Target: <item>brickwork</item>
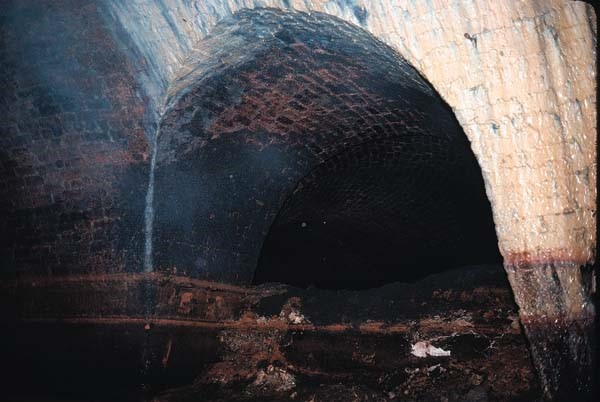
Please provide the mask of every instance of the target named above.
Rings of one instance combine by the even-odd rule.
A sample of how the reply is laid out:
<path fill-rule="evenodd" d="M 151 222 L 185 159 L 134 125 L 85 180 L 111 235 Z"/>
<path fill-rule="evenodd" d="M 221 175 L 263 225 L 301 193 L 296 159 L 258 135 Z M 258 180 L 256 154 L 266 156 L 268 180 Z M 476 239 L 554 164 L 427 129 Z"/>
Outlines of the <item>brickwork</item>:
<path fill-rule="evenodd" d="M 422 257 L 411 245 L 419 245 L 418 249 L 453 259 L 459 248 L 454 246 L 469 223 L 469 213 L 480 210 L 485 223 L 474 235 L 488 239 L 489 258 L 497 258 L 489 204 L 485 197 L 479 169 L 463 133 L 447 107 L 422 78 L 391 49 L 364 32 L 337 19 L 317 14 L 286 15 L 273 10 L 241 12 L 217 28 L 206 44 L 227 55 L 229 68 L 206 69 L 215 62 L 191 59 L 192 67 L 174 87 L 160 130 L 158 155 L 155 236 L 157 269 L 182 271 L 206 279 L 247 283 L 252 279 L 264 237 L 281 205 L 301 178 L 312 172 L 324 196 L 339 190 L 344 201 L 358 203 L 349 207 L 332 202 L 326 207 L 339 214 L 363 250 L 353 249 L 370 259 L 375 250 L 367 247 L 374 234 L 389 249 L 395 249 L 396 264 L 411 260 L 408 270 Z M 313 222 L 319 215 L 309 202 L 303 207 Z M 297 274 L 312 282 L 311 271 L 296 265 Z M 335 178 L 346 182 L 347 188 L 336 187 Z M 339 275 L 353 276 L 349 267 Z"/>
<path fill-rule="evenodd" d="M 182 0 L 174 0 L 168 8 L 161 2 L 137 0 L 124 5 L 109 1 L 109 7 L 131 37 L 135 45 L 151 63 L 149 82 L 174 82 L 195 49 L 199 48 L 218 22 L 245 8 L 272 7 L 286 11 L 320 12 L 335 16 L 363 28 L 394 48 L 424 75 L 452 108 L 470 140 L 483 172 L 499 237 L 499 249 L 509 263 L 533 260 L 570 260 L 579 265 L 590 262 L 594 259 L 596 192 L 594 187 L 596 138 L 594 36 L 596 20 L 592 7 L 580 1 L 558 0 L 520 2 L 512 0 L 411 1 L 407 0 L 284 0 L 211 0 L 190 3 Z M 148 84 L 149 92 L 160 98 L 166 92 L 166 86 Z M 152 16 L 152 24 L 142 23 L 140 15 Z"/>
<path fill-rule="evenodd" d="M 593 262 L 596 239 L 596 18 L 591 8 L 580 2 L 557 0 L 523 2 L 475 0 L 420 2 L 404 0 L 286 0 L 128 1 L 4 1 L 0 13 L 0 188 L 2 273 L 29 272 L 52 274 L 141 270 L 150 148 L 147 139 L 156 134 L 156 114 L 165 112 L 159 152 L 155 258 L 159 269 L 236 283 L 249 283 L 264 236 L 286 196 L 314 167 L 366 141 L 379 142 L 414 135 L 429 140 L 414 155 L 443 157 L 444 142 L 430 156 L 427 147 L 438 140 L 464 141 L 452 113 L 412 67 L 423 73 L 453 109 L 478 159 L 493 210 L 499 245 L 531 343 L 534 359 L 547 399 L 589 394 L 594 343 L 590 335 L 595 313 L 590 299 L 594 278 L 580 267 Z M 391 205 L 397 201 L 372 201 L 345 189 L 354 214 Z M 369 177 L 397 176 L 375 169 L 351 185 L 374 189 Z M 261 6 L 313 12 L 309 14 L 271 10 L 235 12 Z M 559 321 L 569 328 L 549 338 Z M 580 379 L 573 387 L 564 372 Z M 453 161 L 444 172 L 453 177 Z M 437 177 L 431 186 L 443 184 L 443 177 Z M 391 46 L 382 45 L 368 31 Z M 300 191 L 298 201 L 309 200 Z M 545 353 L 549 344 L 556 352 Z"/>
<path fill-rule="evenodd" d="M 144 161 L 147 150 L 144 126 L 144 108 L 133 78 L 134 71 L 104 26 L 94 1 L 51 1 L 42 7 L 38 1 L 20 1 L 2 6 L 2 45 L 0 49 L 0 105 L 2 118 L 0 122 L 0 204 L 2 212 L 1 235 L 2 272 L 29 271 L 49 273 L 122 271 L 135 268 L 138 257 L 137 243 L 142 227 L 137 223 L 141 218 L 146 166 Z"/>

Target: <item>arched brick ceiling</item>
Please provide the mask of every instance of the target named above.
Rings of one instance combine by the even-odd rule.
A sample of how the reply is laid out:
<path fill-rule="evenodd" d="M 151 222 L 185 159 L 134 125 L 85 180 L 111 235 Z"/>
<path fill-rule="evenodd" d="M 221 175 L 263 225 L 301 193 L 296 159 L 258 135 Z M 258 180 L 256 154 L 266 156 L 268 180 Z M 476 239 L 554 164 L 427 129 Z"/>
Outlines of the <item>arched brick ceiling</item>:
<path fill-rule="evenodd" d="M 208 60 L 191 60 L 189 70 L 175 83 L 159 130 L 156 186 L 154 249 L 155 270 L 176 269 L 197 277 L 239 283 L 251 282 L 265 237 L 283 203 L 300 181 L 310 190 L 296 192 L 278 218 L 309 212 L 315 204 L 326 208 L 318 216 L 339 218 L 339 234 L 343 227 L 356 232 L 352 245 L 374 235 L 396 250 L 399 243 L 409 253 L 418 244 L 418 252 L 401 258 L 416 260 L 433 247 L 446 244 L 446 257 L 452 258 L 460 231 L 471 225 L 475 211 L 492 246 L 490 255 L 496 257 L 491 215 L 478 168 L 463 132 L 447 107 L 424 80 L 399 55 L 371 35 L 336 18 L 320 14 L 286 13 L 273 10 L 244 11 L 221 23 L 205 44 Z M 364 247 L 364 259 L 372 258 L 376 248 Z M 346 192 L 346 197 L 327 192 Z M 274 228 L 287 224 L 278 222 Z"/>

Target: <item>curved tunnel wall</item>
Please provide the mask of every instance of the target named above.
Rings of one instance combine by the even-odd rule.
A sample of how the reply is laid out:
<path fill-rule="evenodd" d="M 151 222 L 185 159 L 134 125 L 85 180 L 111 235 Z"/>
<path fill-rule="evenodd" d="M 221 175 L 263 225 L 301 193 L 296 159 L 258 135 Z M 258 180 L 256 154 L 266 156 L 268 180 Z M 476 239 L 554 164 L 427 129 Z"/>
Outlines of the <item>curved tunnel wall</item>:
<path fill-rule="evenodd" d="M 242 7 L 253 7 L 259 3 L 232 2 L 230 10 L 217 5 L 221 2 L 204 2 L 193 10 L 190 4 L 157 12 L 161 2 L 140 0 L 131 2 L 63 2 L 7 1 L 1 12 L 4 42 L 0 61 L 5 72 L 2 83 L 3 135 L 2 165 L 3 179 L 2 206 L 8 218 L 4 220 L 2 250 L 4 271 L 67 272 L 138 270 L 143 244 L 143 212 L 149 152 L 144 133 L 150 132 L 156 100 L 147 86 L 150 70 L 177 73 L 189 52 L 202 51 L 203 39 L 218 19 Z M 595 181 L 595 171 L 586 161 L 593 157 L 593 97 L 584 83 L 595 82 L 580 75 L 594 72 L 587 51 L 596 19 L 582 3 L 553 1 L 542 6 L 515 8 L 498 3 L 505 13 L 492 13 L 496 1 L 474 11 L 466 0 L 461 9 L 397 4 L 400 14 L 387 13 L 388 24 L 377 7 L 358 1 L 353 8 L 349 3 L 331 3 L 323 10 L 359 24 L 399 49 L 428 77 L 455 109 L 481 161 L 488 186 L 493 164 L 501 164 L 497 178 L 506 181 L 506 201 L 489 193 L 496 209 L 510 212 L 508 206 L 521 204 L 523 194 L 543 194 L 543 189 L 520 191 L 521 182 L 509 184 L 519 177 L 529 178 L 524 152 L 531 156 L 543 151 L 545 158 L 533 158 L 535 166 L 546 166 L 553 174 L 544 174 L 543 188 L 557 188 L 557 193 L 573 195 L 545 206 L 535 225 L 526 224 L 531 218 L 512 213 L 515 225 L 528 230 L 511 232 L 512 222 L 500 225 L 500 237 L 516 243 L 502 251 L 513 250 L 516 258 L 534 257 L 554 242 L 588 259 L 592 232 L 588 217 L 593 211 L 595 193 L 580 189 Z M 549 100 L 551 108 L 562 105 L 550 122 L 525 113 L 532 101 L 534 111 L 546 98 L 535 87 L 537 79 L 505 88 L 502 83 L 523 81 L 545 56 L 562 75 L 540 80 L 544 88 L 570 100 L 564 103 Z M 530 44 L 530 63 L 516 63 L 522 49 L 516 43 Z M 461 62 L 468 69 L 436 62 L 439 58 Z M 171 76 L 163 75 L 156 79 L 166 90 Z M 534 100 L 517 92 L 521 89 L 540 94 Z M 535 213 L 539 201 L 531 198 L 527 210 Z M 304 9 L 310 5 L 291 0 L 289 7 Z M 547 139 L 562 150 L 557 154 L 554 146 L 537 147 Z M 561 77 L 567 78 L 569 92 L 562 91 Z M 539 122 L 518 134 L 526 122 Z M 485 113 L 468 105 L 487 105 Z M 576 150 L 590 150 L 582 160 Z M 478 26 L 462 27 L 469 21 L 478 21 Z M 141 24 L 140 15 L 147 16 L 148 25 Z M 497 35 L 510 37 L 510 41 L 498 41 Z M 465 37 L 465 31 L 479 40 L 472 41 Z M 570 161 L 567 167 L 554 165 L 562 161 Z M 494 79 L 500 73 L 512 80 Z M 566 168 L 565 180 L 556 174 Z M 470 119 L 473 113 L 487 118 Z M 436 46 L 441 39 L 448 46 Z M 180 49 L 172 56 L 168 49 Z M 530 41 L 539 37 L 536 47 Z M 576 192 L 564 187 L 574 185 Z M 513 149 L 524 151 L 510 155 Z M 438 20 L 426 19 L 437 14 Z M 567 30 L 565 21 L 573 22 Z M 492 14 L 502 18 L 490 20 Z"/>
<path fill-rule="evenodd" d="M 146 111 L 143 90 L 137 85 L 136 68 L 100 15 L 96 1 L 45 1 L 4 1 L 0 10 L 0 70 L 0 211 L 0 273 L 5 274 L 37 274 L 52 275 L 138 271 L 143 251 L 143 209 L 147 175 Z"/>
<path fill-rule="evenodd" d="M 165 90 L 189 54 L 195 51 L 217 20 L 241 7 L 253 7 L 263 3 L 232 2 L 229 9 L 218 1 L 186 4 L 172 9 L 160 8 L 161 2 L 138 0 L 131 2 L 62 2 L 7 1 L 2 11 L 4 40 L 2 49 L 3 85 L 3 156 L 3 207 L 7 212 L 2 249 L 5 271 L 67 272 L 84 271 L 124 270 L 140 261 L 127 250 L 134 241 L 143 250 L 143 210 L 145 185 L 137 185 L 147 178 L 148 148 L 143 132 L 151 132 L 158 92 L 148 89 L 152 69 Z M 433 5 L 396 4 L 401 13 L 385 13 L 386 1 L 381 8 L 359 1 L 352 7 L 350 3 L 329 3 L 324 11 L 359 24 L 396 48 L 424 72 L 456 112 L 480 160 L 495 213 L 502 253 L 513 263 L 572 260 L 578 265 L 593 257 L 595 196 L 594 145 L 595 110 L 594 82 L 593 35 L 595 19 L 592 11 L 580 2 L 554 1 L 532 7 L 492 1 L 474 9 L 470 0 L 457 9 Z M 561 196 L 550 203 L 553 196 L 534 198 L 554 187 Z M 289 1 L 291 8 L 307 9 L 308 3 Z M 92 242 L 95 246 L 83 253 L 78 252 Z M 274 0 L 263 5 L 282 6 Z M 455 60 L 448 65 L 439 60 Z"/>
<path fill-rule="evenodd" d="M 304 176 L 324 171 L 321 186 L 331 185 L 349 203 L 362 191 L 368 198 L 354 209 L 333 203 L 326 206 L 349 218 L 344 221 L 366 245 L 378 235 L 380 248 L 365 247 L 363 259 L 376 259 L 376 252 L 387 249 L 388 267 L 380 266 L 381 273 L 415 269 L 425 256 L 436 252 L 449 259 L 473 249 L 475 238 L 486 239 L 487 258 L 497 259 L 494 231 L 480 173 L 466 139 L 451 111 L 412 67 L 396 53 L 369 34 L 334 17 L 321 14 L 287 13 L 265 9 L 240 12 L 220 24 L 202 46 L 209 59 L 192 59 L 190 68 L 173 87 L 159 131 L 155 190 L 154 255 L 155 269 L 165 269 L 213 280 L 248 284 L 252 280 L 264 238 L 284 201 Z M 363 273 L 354 278 L 361 281 L 373 270 L 355 263 L 337 272 L 352 277 L 351 270 Z M 335 188 L 335 180 L 346 180 L 353 189 Z M 318 265 L 303 270 L 309 279 Z M 476 229 L 476 235 L 464 235 L 464 229 Z M 402 260 L 413 262 L 403 267 Z"/>
<path fill-rule="evenodd" d="M 411 281 L 446 269 L 473 264 L 501 262 L 489 203 L 486 197 L 479 167 L 462 134 L 454 128 L 444 133 L 450 138 L 437 138 L 433 136 L 403 135 L 368 142 L 347 148 L 319 165 L 301 180 L 283 204 L 265 240 L 253 283 L 280 282 L 303 286 L 313 285 L 329 288 L 368 288 L 395 281 Z"/>

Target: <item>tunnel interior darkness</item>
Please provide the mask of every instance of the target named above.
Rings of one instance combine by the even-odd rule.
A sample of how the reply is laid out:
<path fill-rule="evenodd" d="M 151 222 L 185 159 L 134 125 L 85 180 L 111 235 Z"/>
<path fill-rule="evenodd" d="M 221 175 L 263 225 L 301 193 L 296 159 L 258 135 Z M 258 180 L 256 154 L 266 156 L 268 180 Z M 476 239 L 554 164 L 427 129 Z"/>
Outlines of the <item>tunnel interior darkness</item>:
<path fill-rule="evenodd" d="M 481 172 L 466 137 L 450 109 L 428 83 L 397 52 L 359 28 L 326 14 L 247 9 L 218 24 L 213 33 L 202 43 L 198 58 L 191 57 L 186 73 L 173 83 L 157 142 L 155 244 L 156 270 L 177 268 L 177 272 L 204 279 L 243 284 L 273 282 L 329 288 L 367 288 L 393 281 L 407 281 L 460 265 L 500 262 L 490 205 L 486 197 Z"/>
<path fill-rule="evenodd" d="M 397 281 L 410 282 L 444 270 L 468 265 L 498 263 L 502 260 L 498 251 L 491 212 L 478 166 L 466 142 L 449 147 L 433 138 L 421 137 L 408 139 L 404 137 L 370 142 L 349 148 L 317 167 L 301 181 L 282 207 L 265 241 L 254 282 L 281 282 L 303 287 L 314 285 L 321 288 L 369 288 Z"/>

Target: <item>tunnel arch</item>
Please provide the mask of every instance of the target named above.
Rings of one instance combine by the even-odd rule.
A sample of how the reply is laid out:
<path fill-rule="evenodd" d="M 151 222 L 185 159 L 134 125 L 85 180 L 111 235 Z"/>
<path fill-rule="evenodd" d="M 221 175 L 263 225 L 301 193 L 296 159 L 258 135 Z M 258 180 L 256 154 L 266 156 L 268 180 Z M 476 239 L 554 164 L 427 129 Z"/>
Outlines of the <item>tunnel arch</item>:
<path fill-rule="evenodd" d="M 492 206 L 505 268 L 547 399 L 589 391 L 592 381 L 595 278 L 587 266 L 595 261 L 597 197 L 596 72 L 596 17 L 589 4 L 566 0 L 531 2 L 472 0 L 423 2 L 404 0 L 361 0 L 309 1 L 305 0 L 97 1 L 82 6 L 76 2 L 9 1 L 2 11 L 4 34 L 0 62 L 5 70 L 1 105 L 7 117 L 2 124 L 2 206 L 8 211 L 2 238 L 3 272 L 13 275 L 68 276 L 81 273 L 105 281 L 107 275 L 121 282 L 120 274 L 154 278 L 164 276 L 140 273 L 148 229 L 144 225 L 146 193 L 154 124 L 162 120 L 165 133 L 159 164 L 157 228 L 157 270 L 181 271 L 212 280 L 247 283 L 257 246 L 246 240 L 267 232 L 266 223 L 277 215 L 277 202 L 267 203 L 264 195 L 285 198 L 283 189 L 263 185 L 283 177 L 289 192 L 312 168 L 343 149 L 333 149 L 321 161 L 283 137 L 253 126 L 234 144 L 228 140 L 246 124 L 243 120 L 222 138 L 202 135 L 212 124 L 213 113 L 224 114 L 223 123 L 240 114 L 235 108 L 215 112 L 200 104 L 196 127 L 175 128 L 193 120 L 194 108 L 175 117 L 183 95 L 201 91 L 196 86 L 208 77 L 242 72 L 263 49 L 258 42 L 271 40 L 272 24 L 249 36 L 234 34 L 236 22 L 219 25 L 209 38 L 216 22 L 240 9 L 262 6 L 325 12 L 358 25 L 398 51 L 429 80 L 454 111 L 480 163 Z M 234 91 L 225 86 L 223 103 L 241 104 L 245 89 L 232 79 Z M 170 100 L 163 118 L 155 118 L 156 106 L 168 95 Z M 259 168 L 271 157 L 285 173 Z M 258 208 L 264 216 L 251 226 L 246 222 Z M 227 216 L 212 215 L 211 205 L 223 205 Z M 170 216 L 178 218 L 176 227 L 161 226 Z M 332 125 L 331 115 L 314 113 L 325 123 Z M 223 250 L 234 250 L 230 259 L 218 260 Z M 194 155 L 208 148 L 209 152 L 194 165 Z M 210 190 L 227 183 L 235 192 Z M 202 163 L 217 167 L 197 175 Z M 238 161 L 238 171 L 225 173 L 233 161 Z M 169 179 L 169 169 L 180 171 Z"/>
<path fill-rule="evenodd" d="M 172 9 L 151 1 L 139 0 L 125 4 L 110 1 L 106 3 L 105 14 L 127 34 L 136 53 L 150 62 L 140 68 L 140 82 L 152 102 L 161 104 L 169 84 L 176 80 L 183 63 L 205 39 L 219 21 L 241 10 L 261 7 L 326 13 L 362 27 L 399 52 L 429 80 L 454 111 L 468 138 L 482 168 L 488 196 L 492 204 L 500 249 L 507 265 L 536 264 L 540 261 L 568 260 L 577 265 L 592 263 L 594 259 L 596 190 L 589 184 L 595 182 L 595 136 L 587 134 L 595 132 L 595 75 L 593 54 L 595 15 L 591 6 L 576 1 L 554 0 L 538 4 L 508 1 L 492 2 L 476 0 L 453 3 L 398 1 L 363 1 L 308 2 L 304 0 L 238 0 L 226 2 L 215 0 L 197 3 L 180 2 Z M 568 151 L 575 163 L 570 165 L 563 157 L 563 144 L 585 144 L 583 148 L 571 147 Z M 574 47 L 571 28 L 574 23 L 581 32 L 581 40 Z M 153 15 L 153 25 L 140 24 L 139 14 Z M 548 80 L 552 75 L 549 68 L 557 68 L 565 73 L 556 80 Z M 568 102 L 556 102 L 556 92 L 567 94 Z M 564 92 L 564 77 L 569 77 L 571 91 Z M 549 195 L 548 187 L 559 188 L 558 192 Z M 573 208 L 576 214 L 561 214 Z M 529 159 L 536 160 L 533 164 L 522 163 Z M 593 177 L 586 179 L 588 170 Z M 578 152 L 584 148 L 591 152 Z"/>
<path fill-rule="evenodd" d="M 452 108 L 470 141 L 482 168 L 493 210 L 504 264 L 542 383 L 548 398 L 589 389 L 595 313 L 593 303 L 594 277 L 585 265 L 594 263 L 596 239 L 596 103 L 595 18 L 592 8 L 581 2 L 562 0 L 531 2 L 472 0 L 441 2 L 343 0 L 314 2 L 305 0 L 99 1 L 82 6 L 69 0 L 50 5 L 37 1 L 14 1 L 3 7 L 3 30 L 7 33 L 0 62 L 5 69 L 2 107 L 8 117 L 2 124 L 4 145 L 1 153 L 4 193 L 0 202 L 8 211 L 1 250 L 4 273 L 55 276 L 78 274 L 107 276 L 141 271 L 144 254 L 144 212 L 152 135 L 156 100 L 164 100 L 167 90 L 173 105 L 204 76 L 238 69 L 250 61 L 213 38 L 205 38 L 219 20 L 242 8 L 266 5 L 280 8 L 322 11 L 359 25 L 395 49 L 425 76 Z M 207 236 L 219 224 L 193 221 L 196 198 L 159 195 L 159 218 L 165 220 L 169 213 L 179 217 L 180 228 L 158 228 L 157 235 L 165 246 L 158 270 L 188 269 L 193 275 L 245 284 L 253 252 L 244 253 L 241 242 L 262 230 L 245 226 Z M 177 133 L 182 150 L 163 148 L 159 188 L 178 192 L 178 184 L 168 182 L 167 168 L 182 153 L 221 146 L 194 134 L 192 126 Z M 191 192 L 186 186 L 193 182 L 204 205 L 210 205 L 207 188 L 224 183 L 217 168 L 197 177 L 192 166 L 183 166 L 182 194 Z M 257 54 L 256 41 L 222 31 L 221 40 L 236 42 L 250 56 Z M 221 262 L 199 250 L 206 244 L 211 248 L 224 244 L 238 256 Z M 284 142 L 263 146 L 262 138 L 272 138 L 268 134 L 248 137 L 251 144 L 276 157 Z M 298 158 L 297 177 L 286 179 L 291 190 L 314 161 Z M 170 249 L 177 230 L 188 238 L 199 239 L 200 246 L 178 245 Z M 259 202 L 240 204 L 226 192 L 217 193 L 220 202 L 259 208 Z M 230 159 L 250 149 L 244 141 L 224 154 Z M 252 190 L 255 183 L 237 180 L 235 186 Z M 228 207 L 233 219 L 246 211 Z M 218 265 L 235 267 L 220 276 Z M 212 157 L 226 168 L 227 160 Z M 109 19 L 99 15 L 109 10 Z M 140 277 L 162 277 L 144 273 Z"/>
<path fill-rule="evenodd" d="M 397 156 L 404 155 L 406 162 L 422 152 L 421 158 L 451 166 L 457 171 L 473 173 L 472 167 L 477 165 L 466 138 L 450 109 L 413 67 L 392 49 L 361 29 L 329 15 L 317 13 L 282 12 L 274 9 L 242 10 L 217 25 L 211 35 L 199 45 L 169 89 L 166 109 L 162 116 L 157 144 L 153 259 L 158 270 L 174 270 L 205 279 L 245 284 L 251 284 L 265 237 L 285 200 L 299 182 L 318 166 L 330 163 L 350 149 L 368 153 L 395 142 Z M 480 188 L 471 195 L 488 208 L 484 226 L 490 230 L 489 204 Z M 482 185 L 480 171 L 476 168 L 475 181 Z"/>

